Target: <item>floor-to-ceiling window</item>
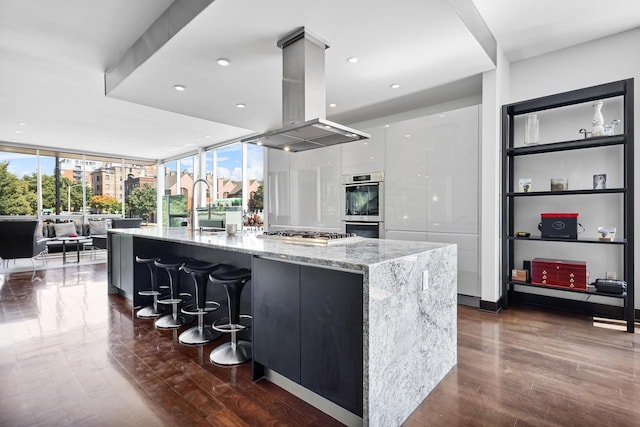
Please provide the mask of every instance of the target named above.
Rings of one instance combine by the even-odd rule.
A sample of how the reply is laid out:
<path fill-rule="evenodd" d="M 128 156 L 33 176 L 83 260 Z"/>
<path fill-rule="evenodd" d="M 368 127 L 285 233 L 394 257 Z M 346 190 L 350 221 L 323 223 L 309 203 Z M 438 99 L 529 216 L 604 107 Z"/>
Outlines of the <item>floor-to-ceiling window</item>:
<path fill-rule="evenodd" d="M 133 162 L 123 159 L 89 156 L 79 153 L 56 152 L 46 149 L 0 146 L 0 215 L 26 215 L 41 216 L 46 220 L 58 221 L 71 219 L 81 222 L 92 216 L 130 216 L 135 213 L 138 217 L 141 210 L 140 204 L 128 207 L 127 195 L 125 183 L 128 177 L 140 178 L 132 188 L 146 184 L 152 188 L 156 186 L 155 164 L 151 162 Z M 153 211 L 148 217 L 153 218 L 155 211 L 155 197 L 152 208 L 143 212 Z"/>

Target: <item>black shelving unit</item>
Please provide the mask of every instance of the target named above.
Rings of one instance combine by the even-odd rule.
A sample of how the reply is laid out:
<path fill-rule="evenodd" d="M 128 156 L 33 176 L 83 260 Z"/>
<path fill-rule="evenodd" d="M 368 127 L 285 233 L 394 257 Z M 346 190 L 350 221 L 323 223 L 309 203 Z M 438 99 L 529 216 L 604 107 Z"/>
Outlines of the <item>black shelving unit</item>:
<path fill-rule="evenodd" d="M 508 310 L 510 297 L 514 294 L 514 285 L 557 290 L 566 293 L 593 295 L 623 300 L 624 304 L 623 310 L 628 332 L 634 332 L 634 249 L 633 138 L 634 132 L 633 115 L 634 79 L 628 79 L 502 106 L 502 174 L 503 178 L 502 193 L 502 307 Z M 620 295 L 608 294 L 591 290 L 587 291 L 540 285 L 512 280 L 511 271 L 514 267 L 514 258 L 515 242 L 528 241 L 547 242 L 551 244 L 567 243 L 576 245 L 576 254 L 582 249 L 582 244 L 612 245 L 623 250 L 623 278 L 627 283 L 627 293 Z M 539 197 L 543 201 L 545 197 L 582 196 L 598 195 L 599 194 L 619 194 L 623 204 L 623 235 L 621 239 L 605 241 L 594 238 L 563 239 L 543 238 L 539 236 L 519 237 L 515 235 L 514 224 L 516 199 Z M 623 187 L 597 190 L 538 191 L 528 192 L 515 192 L 514 187 L 515 158 L 521 156 L 613 146 L 623 146 Z M 602 136 L 527 146 L 514 146 L 514 123 L 517 116 L 620 96 L 623 98 L 623 123 L 624 133 L 611 136 Z"/>

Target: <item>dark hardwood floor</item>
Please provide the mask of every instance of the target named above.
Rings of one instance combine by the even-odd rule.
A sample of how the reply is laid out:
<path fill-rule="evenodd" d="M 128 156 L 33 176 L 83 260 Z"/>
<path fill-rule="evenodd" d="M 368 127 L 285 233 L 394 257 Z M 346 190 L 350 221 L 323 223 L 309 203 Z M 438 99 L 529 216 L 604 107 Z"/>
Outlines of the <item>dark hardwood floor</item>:
<path fill-rule="evenodd" d="M 334 420 L 267 381 L 251 382 L 249 363 L 235 368 L 220 368 L 208 363 L 208 352 L 223 339 L 200 349 L 178 345 L 175 332 L 155 330 L 152 322 L 133 318 L 125 299 L 106 294 L 106 268 L 104 264 L 39 270 L 33 283 L 30 272 L 0 275 L 0 426 L 47 426 L 70 425 L 97 426 L 149 426 L 164 425 L 207 426 L 340 425 Z M 410 426 L 640 426 L 640 372 L 639 335 L 594 327 L 591 318 L 521 306 L 495 316 L 463 306 L 459 307 L 458 364 L 404 424 Z"/>

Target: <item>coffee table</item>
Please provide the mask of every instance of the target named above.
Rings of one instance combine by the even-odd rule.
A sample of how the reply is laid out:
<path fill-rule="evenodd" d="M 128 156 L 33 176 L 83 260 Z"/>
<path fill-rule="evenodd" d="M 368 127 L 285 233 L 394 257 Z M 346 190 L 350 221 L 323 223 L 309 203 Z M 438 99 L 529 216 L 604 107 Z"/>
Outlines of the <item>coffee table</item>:
<path fill-rule="evenodd" d="M 67 244 L 73 244 L 75 241 L 76 247 L 77 259 L 74 263 L 80 263 L 80 253 L 81 243 L 83 248 L 85 243 L 91 242 L 91 239 L 86 237 L 78 237 L 59 237 L 54 240 L 62 241 L 63 255 L 63 264 L 67 264 L 73 261 L 67 261 L 66 255 L 67 251 Z"/>

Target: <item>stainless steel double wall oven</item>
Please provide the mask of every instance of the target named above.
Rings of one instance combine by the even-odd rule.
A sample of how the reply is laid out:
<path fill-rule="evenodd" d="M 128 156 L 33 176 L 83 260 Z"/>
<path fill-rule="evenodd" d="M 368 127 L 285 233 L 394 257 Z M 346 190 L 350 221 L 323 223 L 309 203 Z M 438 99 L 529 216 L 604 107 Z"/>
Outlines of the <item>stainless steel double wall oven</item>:
<path fill-rule="evenodd" d="M 343 191 L 343 195 L 341 203 L 341 211 L 342 227 L 344 232 L 351 232 L 363 237 L 384 238 L 384 172 L 373 172 L 364 174 L 350 175 L 343 175 L 341 180 Z"/>

